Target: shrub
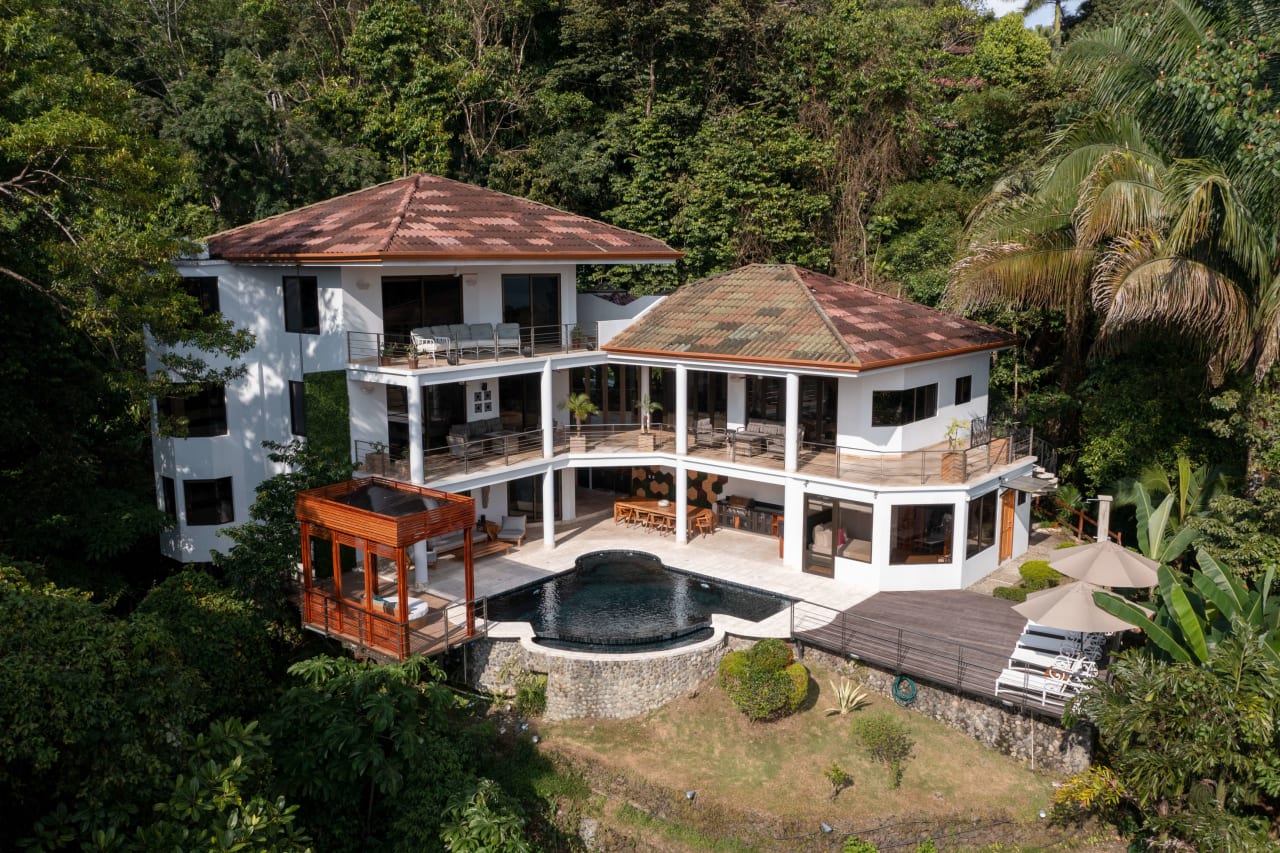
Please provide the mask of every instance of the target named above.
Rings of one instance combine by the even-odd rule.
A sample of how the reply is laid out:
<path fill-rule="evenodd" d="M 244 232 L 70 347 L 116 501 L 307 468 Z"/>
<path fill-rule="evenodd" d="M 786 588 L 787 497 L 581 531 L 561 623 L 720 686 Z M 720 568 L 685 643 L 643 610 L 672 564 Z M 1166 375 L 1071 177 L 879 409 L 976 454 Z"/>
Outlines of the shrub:
<path fill-rule="evenodd" d="M 752 667 L 760 670 L 777 672 L 786 669 L 794 660 L 791 649 L 783 640 L 775 638 L 768 638 L 759 641 L 747 651 Z"/>
<path fill-rule="evenodd" d="M 857 710 L 869 703 L 868 692 L 865 686 L 860 681 L 853 681 L 846 677 L 842 677 L 838 686 L 834 681 L 830 681 L 838 705 L 826 709 L 825 713 L 829 715 L 836 714 L 844 715 Z"/>
<path fill-rule="evenodd" d="M 1024 602 L 1028 594 L 1028 589 L 1024 586 L 1019 585 L 1015 586 L 998 587 L 993 590 L 993 597 L 1016 602 Z"/>
<path fill-rule="evenodd" d="M 802 705 L 808 694 L 808 671 L 801 663 L 792 663 L 790 648 L 780 640 L 762 640 L 749 650 L 725 654 L 719 665 L 719 683 L 736 707 L 753 720 L 767 720 L 793 713 Z"/>
<path fill-rule="evenodd" d="M 742 679 L 749 667 L 749 658 L 746 651 L 731 651 L 723 656 L 718 666 L 719 678 L 719 683 L 722 689 L 729 691 L 733 685 Z"/>
<path fill-rule="evenodd" d="M 824 772 L 824 776 L 832 787 L 831 798 L 834 801 L 842 790 L 853 783 L 853 778 L 833 760 L 829 767 Z"/>
<path fill-rule="evenodd" d="M 855 837 L 851 837 L 845 840 L 843 848 L 843 853 L 879 853 L 879 848 L 869 842 L 863 841 Z"/>
<path fill-rule="evenodd" d="M 1050 567 L 1048 561 L 1038 560 L 1026 561 L 1020 568 L 1019 572 L 1023 580 L 1023 585 L 1030 591 L 1038 591 L 1059 585 L 1063 579 L 1063 575 Z"/>
<path fill-rule="evenodd" d="M 872 759 L 887 766 L 890 772 L 890 780 L 892 789 L 900 787 L 906 764 L 914 747 L 914 742 L 910 737 L 904 724 L 887 713 L 878 713 L 859 719 L 853 728 Z"/>
<path fill-rule="evenodd" d="M 515 686 L 516 690 L 514 700 L 515 708 L 520 715 L 526 717 L 534 717 L 539 716 L 546 710 L 548 675 L 526 671 L 517 676 Z"/>
<path fill-rule="evenodd" d="M 809 692 L 809 673 L 806 667 L 800 662 L 794 662 L 784 670 L 790 682 L 790 694 L 787 707 L 789 713 L 795 713 L 803 704 Z"/>

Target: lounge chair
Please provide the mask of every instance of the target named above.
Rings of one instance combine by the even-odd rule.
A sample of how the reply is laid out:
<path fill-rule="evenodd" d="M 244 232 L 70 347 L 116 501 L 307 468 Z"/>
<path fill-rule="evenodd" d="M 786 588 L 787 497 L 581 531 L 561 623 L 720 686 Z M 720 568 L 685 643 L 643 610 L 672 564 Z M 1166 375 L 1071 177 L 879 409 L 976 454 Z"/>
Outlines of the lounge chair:
<path fill-rule="evenodd" d="M 526 516 L 503 516 L 500 529 L 495 538 L 499 541 L 509 542 L 516 545 L 522 545 L 526 536 Z"/>

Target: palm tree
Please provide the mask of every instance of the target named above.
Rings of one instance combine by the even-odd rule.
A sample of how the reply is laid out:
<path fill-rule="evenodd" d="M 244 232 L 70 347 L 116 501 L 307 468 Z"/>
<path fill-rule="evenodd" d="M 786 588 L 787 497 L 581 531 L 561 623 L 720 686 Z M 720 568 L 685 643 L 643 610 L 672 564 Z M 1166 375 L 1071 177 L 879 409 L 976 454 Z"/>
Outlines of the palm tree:
<path fill-rule="evenodd" d="M 1063 8 L 1063 0 L 1029 0 L 1025 4 L 1022 11 L 1024 18 L 1030 16 L 1044 6 L 1052 4 L 1054 8 L 1053 31 L 1053 38 L 1052 43 L 1055 48 L 1061 47 L 1061 31 Z"/>
<path fill-rule="evenodd" d="M 1263 3 L 1171 0 L 1149 15 L 1133 15 L 1118 26 L 1072 41 L 1062 61 L 1069 71 L 1088 74 L 1093 109 L 1052 138 L 1042 161 L 1034 170 L 1005 178 L 971 217 L 965 254 L 954 268 L 947 299 L 958 307 L 1007 302 L 1062 310 L 1071 344 L 1080 348 L 1089 325 L 1096 322 L 1101 349 L 1121 342 L 1138 328 L 1177 328 L 1206 348 L 1212 377 L 1252 368 L 1259 383 L 1280 356 L 1280 238 L 1275 198 L 1280 194 L 1279 141 L 1272 152 L 1258 133 L 1280 139 L 1277 93 L 1266 84 L 1275 79 L 1280 60 L 1250 40 L 1280 23 L 1280 12 Z M 1217 85 L 1245 86 L 1249 94 L 1218 104 Z"/>

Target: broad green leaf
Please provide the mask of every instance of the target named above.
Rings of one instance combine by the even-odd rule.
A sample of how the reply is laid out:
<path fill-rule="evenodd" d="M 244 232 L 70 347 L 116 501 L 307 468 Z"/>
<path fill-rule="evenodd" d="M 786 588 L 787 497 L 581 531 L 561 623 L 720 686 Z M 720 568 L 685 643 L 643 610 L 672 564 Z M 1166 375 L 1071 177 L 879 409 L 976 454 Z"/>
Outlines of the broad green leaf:
<path fill-rule="evenodd" d="M 1125 599 L 1105 591 L 1094 592 L 1094 603 L 1103 610 L 1126 621 L 1143 631 L 1151 641 L 1176 661 L 1188 663 L 1193 662 L 1190 654 L 1172 633 L 1150 619 L 1144 611 Z"/>

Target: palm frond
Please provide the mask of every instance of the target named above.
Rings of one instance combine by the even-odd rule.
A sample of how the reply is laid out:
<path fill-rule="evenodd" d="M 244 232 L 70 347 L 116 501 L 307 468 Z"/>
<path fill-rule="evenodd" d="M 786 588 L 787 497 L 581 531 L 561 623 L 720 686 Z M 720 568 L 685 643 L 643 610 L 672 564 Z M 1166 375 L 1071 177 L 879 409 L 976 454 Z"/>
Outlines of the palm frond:
<path fill-rule="evenodd" d="M 1070 241 L 1059 240 L 1036 245 L 1017 243 L 994 243 L 979 247 L 953 266 L 946 302 L 960 310 L 989 304 L 1013 304 L 1062 310 L 1069 322 L 1081 319 L 1087 307 L 1087 290 L 1096 255 L 1092 248 L 1073 245 Z"/>
<path fill-rule="evenodd" d="M 1216 353 L 1231 363 L 1240 364 L 1248 356 L 1251 313 L 1248 299 L 1233 280 L 1219 274 L 1215 269 L 1197 261 L 1165 254 L 1154 237 L 1143 240 L 1128 239 L 1114 241 L 1099 266 L 1093 289 L 1095 307 L 1104 315 L 1099 341 L 1118 335 L 1134 325 L 1167 325 L 1182 329 L 1211 343 Z"/>
<path fill-rule="evenodd" d="M 1204 160 L 1179 160 L 1170 171 L 1169 180 L 1170 205 L 1181 213 L 1171 224 L 1168 236 L 1169 252 L 1189 256 L 1198 244 L 1209 242 L 1229 257 L 1255 282 L 1262 282 L 1270 273 L 1270 261 L 1267 242 L 1253 218 L 1248 204 L 1239 196 L 1231 179 L 1218 165 Z"/>
<path fill-rule="evenodd" d="M 1134 232 L 1157 231 L 1163 220 L 1164 194 L 1159 171 L 1147 160 L 1133 156 L 1132 152 L 1116 149 L 1097 161 L 1093 170 L 1083 183 L 1074 217 L 1077 232 L 1081 241 L 1091 244 L 1100 242 L 1108 238 Z"/>

